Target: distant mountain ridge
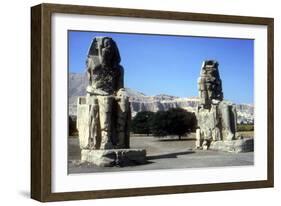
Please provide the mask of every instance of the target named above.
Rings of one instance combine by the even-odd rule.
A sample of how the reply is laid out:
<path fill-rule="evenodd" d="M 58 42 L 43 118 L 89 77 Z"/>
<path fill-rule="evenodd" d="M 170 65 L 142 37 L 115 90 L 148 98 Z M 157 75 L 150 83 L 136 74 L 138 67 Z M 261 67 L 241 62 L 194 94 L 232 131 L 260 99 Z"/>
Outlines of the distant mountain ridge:
<path fill-rule="evenodd" d="M 129 88 L 126 88 L 126 94 L 129 98 L 131 105 L 132 116 L 135 116 L 137 112 L 144 111 L 152 111 L 154 112 L 167 110 L 171 108 L 175 108 L 180 107 L 192 112 L 195 112 L 197 106 L 199 102 L 199 97 L 188 97 L 184 98 L 165 94 L 162 94 L 154 96 L 148 96 L 141 92 L 139 92 Z M 69 107 L 69 115 L 73 115 L 76 116 L 77 98 L 78 96 L 82 96 L 86 95 L 86 87 L 88 83 L 86 74 L 74 73 L 69 73 L 69 91 L 68 95 Z M 254 123 L 254 106 L 247 104 L 236 104 L 236 106 L 238 117 L 238 123 Z"/>

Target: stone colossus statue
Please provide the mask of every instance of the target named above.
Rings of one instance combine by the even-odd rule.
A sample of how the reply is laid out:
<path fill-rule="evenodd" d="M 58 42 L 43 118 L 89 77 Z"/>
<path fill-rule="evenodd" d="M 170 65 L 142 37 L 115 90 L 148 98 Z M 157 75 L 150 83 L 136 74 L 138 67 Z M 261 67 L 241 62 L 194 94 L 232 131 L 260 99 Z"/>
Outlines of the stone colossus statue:
<path fill-rule="evenodd" d="M 198 128 L 196 132 L 196 136 L 197 140 L 196 145 L 199 148 L 208 149 L 212 141 L 229 140 L 234 140 L 236 137 L 236 123 L 237 119 L 236 110 L 235 106 L 229 102 L 223 100 L 222 84 L 219 73 L 218 66 L 218 62 L 213 60 L 208 60 L 203 62 L 203 63 L 198 81 L 198 86 L 200 102 L 197 111 L 197 116 Z"/>
<path fill-rule="evenodd" d="M 86 64 L 89 83 L 86 90 L 87 92 L 87 96 L 78 98 L 78 117 L 77 126 L 79 133 L 80 145 L 81 149 L 108 149 L 129 148 L 129 126 L 131 117 L 130 104 L 128 98 L 125 94 L 124 89 L 124 72 L 123 68 L 120 64 L 121 58 L 116 44 L 112 38 L 106 37 L 95 37 L 93 40 L 88 53 Z"/>

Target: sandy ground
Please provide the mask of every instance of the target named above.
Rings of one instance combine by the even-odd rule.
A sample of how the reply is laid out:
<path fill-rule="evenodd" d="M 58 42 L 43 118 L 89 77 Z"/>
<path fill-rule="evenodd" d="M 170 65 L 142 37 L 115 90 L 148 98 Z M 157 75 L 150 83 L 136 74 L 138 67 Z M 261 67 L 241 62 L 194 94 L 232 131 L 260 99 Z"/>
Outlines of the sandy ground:
<path fill-rule="evenodd" d="M 176 138 L 169 138 L 161 139 L 150 136 L 135 136 L 131 137 L 131 148 L 142 148 L 146 149 L 148 162 L 147 164 L 127 167 L 108 167 L 104 168 L 89 164 L 84 163 L 80 165 L 80 151 L 78 138 L 73 137 L 69 138 L 68 153 L 68 172 L 71 173 L 109 172 L 122 171 L 151 170 L 160 169 L 172 169 L 193 168 L 214 167 L 237 166 L 249 166 L 254 164 L 254 152 L 242 153 L 229 153 L 225 152 L 193 150 L 195 143 L 194 134 L 189 134 L 191 135 L 180 140 Z"/>

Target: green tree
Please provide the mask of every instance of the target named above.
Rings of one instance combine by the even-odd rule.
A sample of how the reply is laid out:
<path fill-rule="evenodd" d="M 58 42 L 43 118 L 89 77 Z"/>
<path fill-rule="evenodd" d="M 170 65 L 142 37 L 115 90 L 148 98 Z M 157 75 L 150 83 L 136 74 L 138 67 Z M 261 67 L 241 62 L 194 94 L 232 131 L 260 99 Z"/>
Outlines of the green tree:
<path fill-rule="evenodd" d="M 167 136 L 168 135 L 168 131 L 167 129 L 169 125 L 168 114 L 167 112 L 163 111 L 160 111 L 156 112 L 151 121 L 150 127 L 153 135 L 159 137 Z"/>
<path fill-rule="evenodd" d="M 153 112 L 147 111 L 141 111 L 143 112 L 138 112 L 136 116 L 133 119 L 131 125 L 131 130 L 133 133 L 140 134 L 145 134 L 149 136 L 149 135 L 151 132 L 150 126 L 151 120 L 154 114 Z"/>
<path fill-rule="evenodd" d="M 161 137 L 169 135 L 177 135 L 180 140 L 182 136 L 196 129 L 196 118 L 194 113 L 186 111 L 186 110 L 179 108 L 174 108 L 167 111 L 160 111 L 155 114 L 151 122 L 151 128 L 153 135 L 160 137 Z"/>

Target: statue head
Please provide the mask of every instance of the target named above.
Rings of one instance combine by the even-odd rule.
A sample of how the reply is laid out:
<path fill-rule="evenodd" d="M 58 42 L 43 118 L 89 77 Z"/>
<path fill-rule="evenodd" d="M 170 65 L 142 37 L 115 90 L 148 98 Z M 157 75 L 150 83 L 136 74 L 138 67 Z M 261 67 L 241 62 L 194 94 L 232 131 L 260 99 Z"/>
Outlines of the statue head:
<path fill-rule="evenodd" d="M 112 38 L 108 37 L 95 37 L 92 42 L 88 52 L 88 58 L 92 58 L 94 66 L 95 67 L 100 66 L 115 67 L 119 64 L 121 60 L 118 48 L 115 42 Z"/>
<path fill-rule="evenodd" d="M 123 77 L 123 68 L 120 64 L 121 59 L 119 53 L 117 46 L 115 42 L 112 38 L 108 37 L 95 37 L 92 42 L 89 49 L 87 58 L 86 63 L 87 69 L 87 74 L 89 82 L 89 86 L 87 88 L 87 92 L 93 94 L 93 93 L 102 95 L 107 94 L 112 94 L 116 91 L 124 86 Z"/>

